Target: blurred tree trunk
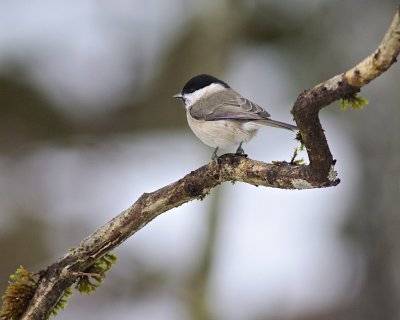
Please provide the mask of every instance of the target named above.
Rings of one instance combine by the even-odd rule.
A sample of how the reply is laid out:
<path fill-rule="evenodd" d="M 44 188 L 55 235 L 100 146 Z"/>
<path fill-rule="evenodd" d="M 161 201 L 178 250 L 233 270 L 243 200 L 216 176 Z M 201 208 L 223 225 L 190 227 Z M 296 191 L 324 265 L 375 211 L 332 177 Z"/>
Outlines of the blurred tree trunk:
<path fill-rule="evenodd" d="M 362 245 L 366 258 L 366 280 L 359 296 L 351 307 L 352 319 L 368 320 L 383 319 L 388 320 L 400 319 L 400 174 L 400 129 L 399 131 L 400 110 L 398 106 L 399 94 L 393 94 L 393 88 L 381 86 L 375 90 L 379 100 L 375 100 L 365 114 L 354 117 L 355 137 L 359 144 L 362 163 L 353 165 L 363 167 L 360 195 L 358 199 L 354 201 L 355 205 L 349 224 L 349 228 L 356 239 Z M 399 74 L 397 65 L 390 72 L 394 84 Z M 394 100 L 388 101 L 389 96 Z"/>

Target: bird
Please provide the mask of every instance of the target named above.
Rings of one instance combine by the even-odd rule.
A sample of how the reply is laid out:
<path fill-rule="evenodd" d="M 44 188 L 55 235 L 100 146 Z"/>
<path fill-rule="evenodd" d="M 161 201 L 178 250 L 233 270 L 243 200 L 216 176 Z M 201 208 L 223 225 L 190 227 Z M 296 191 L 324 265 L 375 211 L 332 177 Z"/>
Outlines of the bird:
<path fill-rule="evenodd" d="M 255 103 L 244 97 L 234 90 L 225 82 L 207 74 L 201 74 L 193 77 L 184 85 L 182 91 L 172 96 L 182 100 L 186 109 L 187 121 L 189 126 L 195 135 L 205 144 L 211 147 L 215 148 L 211 158 L 218 163 L 218 157 L 217 153 L 219 148 L 228 149 L 237 146 L 236 155 L 246 155 L 241 145 L 250 141 L 255 135 L 260 127 L 269 126 L 294 131 L 299 129 L 294 125 L 270 119 L 270 114 L 264 109 Z"/>

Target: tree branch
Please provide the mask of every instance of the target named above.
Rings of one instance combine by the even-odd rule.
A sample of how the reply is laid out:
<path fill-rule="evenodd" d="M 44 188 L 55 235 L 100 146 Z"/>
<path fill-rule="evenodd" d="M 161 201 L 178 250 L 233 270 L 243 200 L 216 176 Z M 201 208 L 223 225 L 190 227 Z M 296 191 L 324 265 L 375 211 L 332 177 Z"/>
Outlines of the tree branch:
<path fill-rule="evenodd" d="M 238 181 L 261 186 L 290 189 L 316 188 L 334 186 L 339 183 L 334 171 L 334 161 L 317 114 L 322 108 L 339 99 L 348 97 L 359 91 L 361 87 L 377 77 L 394 63 L 400 50 L 399 8 L 390 27 L 376 51 L 353 68 L 322 83 L 300 94 L 295 103 L 292 112 L 295 120 L 300 130 L 301 138 L 306 148 L 310 161 L 310 165 L 295 165 L 284 162 L 269 164 L 230 154 L 222 155 L 218 166 L 212 162 L 190 173 L 181 179 L 152 193 L 145 193 L 129 208 L 82 241 L 77 248 L 63 256 L 56 262 L 40 273 L 38 289 L 21 319 L 46 319 L 65 291 L 77 280 L 77 274 L 82 273 L 98 259 L 119 245 L 161 213 L 195 199 L 202 199 L 213 188 L 223 182 L 230 181 Z"/>
<path fill-rule="evenodd" d="M 324 107 L 341 98 L 345 98 L 350 97 L 359 92 L 362 87 L 380 75 L 385 71 L 395 62 L 400 50 L 400 8 L 398 8 L 391 24 L 378 48 L 370 55 L 354 67 L 346 72 L 335 76 L 328 80 L 300 94 L 297 99 L 292 110 L 294 118 L 300 130 L 301 138 L 306 148 L 310 161 L 309 171 L 311 176 L 319 182 L 326 180 L 332 170 L 334 163 L 326 138 L 318 117 L 319 111 Z"/>

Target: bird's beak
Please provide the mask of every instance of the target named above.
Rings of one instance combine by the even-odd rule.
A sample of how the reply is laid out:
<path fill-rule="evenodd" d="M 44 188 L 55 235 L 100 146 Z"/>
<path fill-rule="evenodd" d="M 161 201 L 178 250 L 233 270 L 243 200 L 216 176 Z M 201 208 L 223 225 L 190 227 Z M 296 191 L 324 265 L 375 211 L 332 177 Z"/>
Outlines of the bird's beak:
<path fill-rule="evenodd" d="M 178 94 L 173 95 L 173 98 L 178 98 L 182 99 L 183 97 L 181 93 L 176 93 Z"/>

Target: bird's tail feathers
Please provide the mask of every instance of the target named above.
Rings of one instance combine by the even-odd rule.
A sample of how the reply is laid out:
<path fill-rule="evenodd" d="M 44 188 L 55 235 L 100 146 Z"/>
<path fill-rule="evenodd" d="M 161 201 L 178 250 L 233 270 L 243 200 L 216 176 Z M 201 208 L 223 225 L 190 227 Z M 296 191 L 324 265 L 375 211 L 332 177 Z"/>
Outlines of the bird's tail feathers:
<path fill-rule="evenodd" d="M 298 130 L 298 128 L 294 125 L 270 119 L 264 119 L 266 120 L 262 120 L 256 121 L 262 125 L 274 127 L 281 128 L 293 131 Z"/>

